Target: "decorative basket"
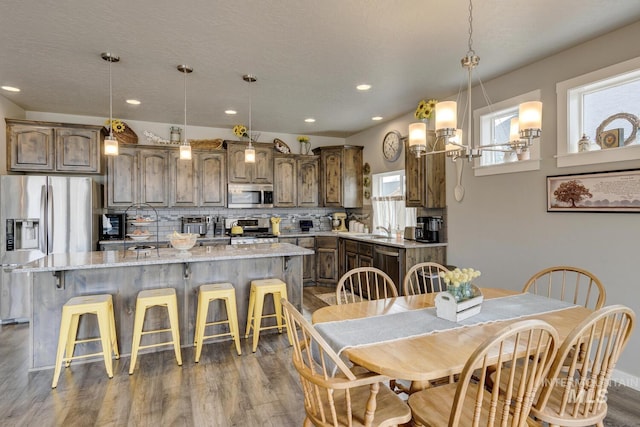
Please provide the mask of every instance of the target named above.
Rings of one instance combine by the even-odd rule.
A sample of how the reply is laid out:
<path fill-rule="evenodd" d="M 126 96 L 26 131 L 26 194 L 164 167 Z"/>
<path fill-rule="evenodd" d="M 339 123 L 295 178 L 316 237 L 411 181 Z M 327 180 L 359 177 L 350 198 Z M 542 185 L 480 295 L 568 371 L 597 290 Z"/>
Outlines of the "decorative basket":
<path fill-rule="evenodd" d="M 455 296 L 446 291 L 438 293 L 435 299 L 436 312 L 436 316 L 454 322 L 458 322 L 478 314 L 481 310 L 481 305 L 483 300 L 483 296 L 479 288 L 473 285 L 471 286 L 474 292 L 472 297 L 464 300 L 458 301 L 456 300 Z"/>

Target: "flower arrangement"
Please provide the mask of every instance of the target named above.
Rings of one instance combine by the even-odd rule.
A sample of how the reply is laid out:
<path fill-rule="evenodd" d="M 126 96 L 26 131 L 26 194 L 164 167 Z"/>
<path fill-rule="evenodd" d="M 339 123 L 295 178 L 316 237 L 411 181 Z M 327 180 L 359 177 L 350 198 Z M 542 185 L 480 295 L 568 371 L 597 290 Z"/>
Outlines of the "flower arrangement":
<path fill-rule="evenodd" d="M 125 131 L 126 127 L 123 121 L 119 119 L 114 119 L 112 120 L 106 120 L 105 125 L 108 126 L 110 125 L 111 129 L 112 127 L 113 132 L 120 133 Z"/>
<path fill-rule="evenodd" d="M 444 281 L 447 286 L 451 285 L 454 287 L 458 287 L 464 284 L 470 283 L 474 279 L 480 276 L 482 272 L 469 268 L 465 268 L 461 269 L 457 268 L 452 271 L 446 272 L 440 272 L 439 276 L 443 278 Z"/>
<path fill-rule="evenodd" d="M 249 137 L 248 133 L 246 126 L 242 125 L 243 124 L 238 124 L 233 127 L 233 134 L 239 137 Z"/>
<path fill-rule="evenodd" d="M 309 142 L 309 137 L 307 136 L 301 135 L 297 137 L 298 142 L 302 143 L 306 143 Z"/>
<path fill-rule="evenodd" d="M 432 116 L 435 109 L 435 105 L 439 102 L 435 99 L 430 99 L 427 101 L 421 100 L 414 114 L 415 117 L 420 120 L 424 119 L 428 119 Z"/>

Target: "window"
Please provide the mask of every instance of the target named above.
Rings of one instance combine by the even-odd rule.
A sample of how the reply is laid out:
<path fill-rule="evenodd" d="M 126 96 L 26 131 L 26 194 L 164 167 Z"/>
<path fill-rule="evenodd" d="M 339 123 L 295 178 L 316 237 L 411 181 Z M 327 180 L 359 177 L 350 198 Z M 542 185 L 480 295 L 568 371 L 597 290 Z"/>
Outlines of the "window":
<path fill-rule="evenodd" d="M 640 144 L 637 137 L 631 138 L 638 126 L 637 119 L 640 114 L 640 57 L 583 75 L 557 84 L 558 104 L 558 153 L 557 157 L 558 167 L 561 167 L 640 159 Z M 597 129 L 610 117 L 621 113 L 631 116 L 631 121 L 623 118 L 611 120 L 603 130 L 622 129 L 621 147 L 601 149 L 598 143 Z M 590 151 L 579 152 L 578 143 L 584 133 L 591 141 Z"/>
<path fill-rule="evenodd" d="M 474 140 L 481 146 L 501 144 L 509 142 L 510 132 L 510 123 L 511 119 L 518 116 L 519 103 L 540 100 L 540 91 L 537 90 L 481 108 L 474 111 Z M 532 147 L 529 148 L 528 158 L 522 155 L 518 156 L 514 151 L 501 151 L 499 146 L 494 151 L 488 150 L 482 150 L 482 156 L 475 160 L 474 175 L 480 176 L 534 170 L 540 169 L 540 139 L 535 139 Z"/>
<path fill-rule="evenodd" d="M 416 225 L 416 208 L 406 208 L 405 201 L 406 182 L 404 170 L 390 172 L 377 174 L 372 174 L 372 198 L 373 218 L 372 223 L 374 232 L 380 227 L 385 227 L 391 231 L 398 229 L 403 230 L 405 226 L 412 225 Z"/>

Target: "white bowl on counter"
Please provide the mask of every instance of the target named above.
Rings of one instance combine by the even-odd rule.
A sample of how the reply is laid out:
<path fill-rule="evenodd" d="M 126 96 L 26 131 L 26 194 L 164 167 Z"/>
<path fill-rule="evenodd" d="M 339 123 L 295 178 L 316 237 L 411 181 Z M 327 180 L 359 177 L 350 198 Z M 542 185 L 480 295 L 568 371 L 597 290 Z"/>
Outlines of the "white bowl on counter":
<path fill-rule="evenodd" d="M 127 238 L 128 237 L 135 241 L 143 241 L 148 239 L 151 235 L 150 233 L 138 234 L 133 234 L 129 233 L 131 234 L 127 234 Z"/>
<path fill-rule="evenodd" d="M 173 248 L 177 249 L 181 252 L 186 252 L 192 248 L 196 243 L 198 234 L 192 233 L 174 233 L 167 236 Z"/>

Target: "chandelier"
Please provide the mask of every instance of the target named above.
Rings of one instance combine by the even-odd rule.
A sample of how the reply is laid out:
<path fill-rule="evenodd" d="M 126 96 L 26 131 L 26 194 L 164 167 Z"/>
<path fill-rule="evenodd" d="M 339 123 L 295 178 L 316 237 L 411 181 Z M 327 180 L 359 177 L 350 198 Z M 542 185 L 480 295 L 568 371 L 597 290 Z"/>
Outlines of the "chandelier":
<path fill-rule="evenodd" d="M 120 58 L 108 52 L 101 53 L 101 58 L 109 63 L 109 111 L 109 135 L 106 136 L 104 140 L 104 154 L 111 156 L 117 156 L 119 153 L 118 141 L 113 134 L 112 94 L 112 75 L 111 64 L 115 62 L 119 62 Z"/>
<path fill-rule="evenodd" d="M 191 160 L 192 158 L 191 147 L 188 141 L 187 136 L 187 85 L 186 87 L 187 74 L 192 73 L 194 69 L 185 64 L 176 66 L 179 71 L 184 74 L 184 125 L 183 138 L 180 144 L 180 151 L 179 158 L 183 160 Z"/>
<path fill-rule="evenodd" d="M 518 117 L 511 120 L 510 136 L 508 142 L 484 145 L 475 145 L 471 143 L 472 83 L 473 69 L 478 66 L 480 59 L 473 49 L 473 11 L 472 0 L 469 0 L 469 26 L 468 49 L 466 56 L 461 59 L 461 66 L 467 70 L 466 109 L 459 127 L 457 117 L 457 102 L 453 101 L 438 102 L 435 106 L 435 121 L 436 137 L 435 142 L 427 148 L 426 123 L 412 123 L 409 127 L 409 148 L 418 158 L 422 154 L 431 154 L 444 153 L 454 161 L 461 157 L 470 160 L 481 156 L 483 151 L 524 152 L 533 144 L 533 139 L 540 138 L 541 128 L 542 102 L 537 101 L 525 102 L 519 105 Z M 490 105 L 484 86 L 479 79 L 479 83 L 487 105 Z M 466 116 L 466 122 L 467 144 L 463 144 L 463 129 Z"/>
<path fill-rule="evenodd" d="M 248 133 L 249 137 L 249 141 L 248 145 L 245 149 L 244 154 L 246 163 L 255 163 L 255 149 L 252 145 L 252 137 L 253 139 L 252 130 L 252 114 L 251 91 L 251 83 L 256 82 L 257 78 L 253 75 L 247 74 L 243 76 L 243 80 L 249 84 L 249 131 Z"/>

